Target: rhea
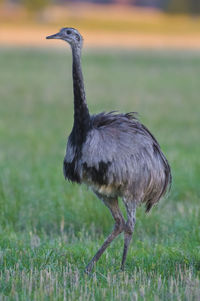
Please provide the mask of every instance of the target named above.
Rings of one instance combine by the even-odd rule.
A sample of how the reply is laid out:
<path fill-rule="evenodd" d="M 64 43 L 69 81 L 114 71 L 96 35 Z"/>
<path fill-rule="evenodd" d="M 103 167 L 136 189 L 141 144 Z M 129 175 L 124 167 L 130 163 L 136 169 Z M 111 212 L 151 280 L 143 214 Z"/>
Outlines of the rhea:
<path fill-rule="evenodd" d="M 114 112 L 102 113 L 94 115 L 90 115 L 86 100 L 82 71 L 81 64 L 81 52 L 83 41 L 81 34 L 75 28 L 63 28 L 57 33 L 46 38 L 49 39 L 60 39 L 69 43 L 72 49 L 73 71 L 74 113 L 74 121 L 72 130 L 67 143 L 66 153 L 63 164 L 64 175 L 67 180 L 81 184 L 83 183 L 90 187 L 97 196 L 109 209 L 114 219 L 115 223 L 114 227 L 111 233 L 86 267 L 86 272 L 90 272 L 95 264 L 106 249 L 110 244 L 120 233 L 124 232 L 124 245 L 121 265 L 121 269 L 124 269 L 127 253 L 132 236 L 136 219 L 136 207 L 142 203 L 145 203 L 147 213 L 155 203 L 156 204 L 169 188 L 171 183 L 171 173 L 169 164 L 166 158 L 162 152 L 158 142 L 150 132 L 136 117 L 134 113 L 130 113 L 122 114 Z M 127 220 L 126 222 L 119 208 L 118 202 L 118 198 L 122 199 L 127 212 Z"/>

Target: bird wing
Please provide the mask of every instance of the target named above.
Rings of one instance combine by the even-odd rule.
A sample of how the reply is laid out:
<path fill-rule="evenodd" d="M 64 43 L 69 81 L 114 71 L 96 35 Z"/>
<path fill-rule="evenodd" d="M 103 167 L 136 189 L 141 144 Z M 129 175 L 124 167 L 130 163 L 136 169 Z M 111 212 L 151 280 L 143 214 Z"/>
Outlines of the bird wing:
<path fill-rule="evenodd" d="M 82 149 L 82 171 L 89 183 L 101 185 L 108 187 L 115 187 L 114 190 L 117 191 L 122 187 L 131 193 L 132 197 L 138 200 L 142 200 L 146 202 L 146 210 L 149 211 L 153 204 L 157 202 L 163 194 L 164 195 L 171 183 L 171 174 L 170 167 L 167 160 L 161 150 L 157 141 L 147 128 L 140 123 L 133 114 L 116 114 L 112 112 L 107 114 L 103 113 L 92 117 L 92 128 L 89 132 Z"/>
<path fill-rule="evenodd" d="M 117 114 L 113 112 L 109 113 L 102 113 L 92 117 L 92 122 L 93 126 L 91 131 L 89 132 L 82 150 L 82 161 L 84 167 L 92 172 L 97 174 L 98 170 L 102 175 L 104 170 L 104 176 L 109 184 L 114 181 L 122 182 L 130 176 L 135 177 L 135 173 L 144 166 L 144 171 L 146 167 L 147 153 L 153 151 L 152 138 L 141 126 L 140 122 L 131 114 Z"/>

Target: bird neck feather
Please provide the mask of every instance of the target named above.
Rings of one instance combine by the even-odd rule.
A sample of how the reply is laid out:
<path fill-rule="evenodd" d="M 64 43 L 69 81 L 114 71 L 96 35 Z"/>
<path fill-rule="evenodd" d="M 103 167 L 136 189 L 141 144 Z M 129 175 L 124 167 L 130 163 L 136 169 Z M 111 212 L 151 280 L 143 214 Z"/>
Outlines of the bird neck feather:
<path fill-rule="evenodd" d="M 84 84 L 81 65 L 81 50 L 79 47 L 75 46 L 73 48 L 72 46 L 73 66 L 73 81 L 74 103 L 74 125 L 73 127 L 74 133 L 79 141 L 80 144 L 80 142 L 85 140 L 85 137 L 88 130 L 90 126 L 90 116 L 86 101 L 85 93 Z"/>

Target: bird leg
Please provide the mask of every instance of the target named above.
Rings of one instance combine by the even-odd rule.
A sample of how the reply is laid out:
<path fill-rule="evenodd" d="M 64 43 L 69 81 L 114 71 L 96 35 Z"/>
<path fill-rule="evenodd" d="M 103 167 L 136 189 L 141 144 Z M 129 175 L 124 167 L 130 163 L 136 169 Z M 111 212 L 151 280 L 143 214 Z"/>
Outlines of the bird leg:
<path fill-rule="evenodd" d="M 125 221 L 121 212 L 118 205 L 118 200 L 116 199 L 103 199 L 104 204 L 109 208 L 115 221 L 115 225 L 113 230 L 112 232 L 107 238 L 104 242 L 100 249 L 99 249 L 95 255 L 92 259 L 87 266 L 85 270 L 86 273 L 90 273 L 94 265 L 94 263 L 98 261 L 98 260 L 106 249 L 110 244 L 120 233 L 124 231 Z"/>
<path fill-rule="evenodd" d="M 124 270 L 124 267 L 126 259 L 129 246 L 132 236 L 134 228 L 135 223 L 136 207 L 136 202 L 124 199 L 123 200 L 123 201 L 125 205 L 127 213 L 127 221 L 124 228 L 124 248 L 123 253 L 121 266 L 121 270 Z"/>

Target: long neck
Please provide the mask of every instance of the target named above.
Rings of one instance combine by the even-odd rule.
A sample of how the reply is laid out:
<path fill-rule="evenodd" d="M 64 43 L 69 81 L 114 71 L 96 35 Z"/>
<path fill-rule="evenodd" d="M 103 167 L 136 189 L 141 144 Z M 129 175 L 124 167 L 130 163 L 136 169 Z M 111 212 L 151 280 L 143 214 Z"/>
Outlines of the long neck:
<path fill-rule="evenodd" d="M 73 67 L 73 81 L 74 103 L 74 125 L 73 129 L 77 139 L 77 143 L 80 143 L 84 141 L 87 132 L 90 125 L 90 117 L 89 112 L 86 101 L 84 86 L 82 71 L 81 66 L 81 50 L 78 46 L 74 46 L 72 47 Z"/>

